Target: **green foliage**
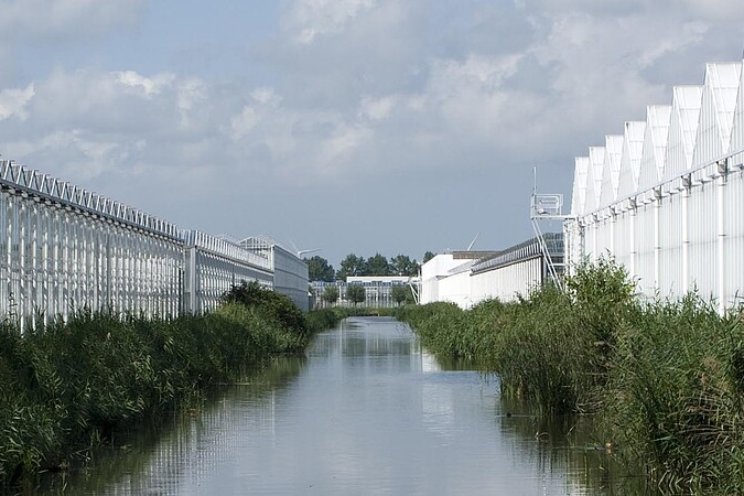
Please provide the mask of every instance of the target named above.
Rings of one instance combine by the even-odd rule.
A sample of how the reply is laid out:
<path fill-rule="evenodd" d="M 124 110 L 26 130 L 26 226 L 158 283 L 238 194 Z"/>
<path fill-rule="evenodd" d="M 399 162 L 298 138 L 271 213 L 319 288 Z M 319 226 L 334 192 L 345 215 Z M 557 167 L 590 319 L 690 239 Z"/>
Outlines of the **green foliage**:
<path fill-rule="evenodd" d="M 308 267 L 309 281 L 319 281 L 330 282 L 334 281 L 335 273 L 333 266 L 324 258 L 316 255 L 308 259 L 306 258 L 303 259 L 306 263 Z"/>
<path fill-rule="evenodd" d="M 246 306 L 259 309 L 266 317 L 273 320 L 282 327 L 301 336 L 307 335 L 307 330 L 304 317 L 301 310 L 287 296 L 262 287 L 255 280 L 249 283 L 242 281 L 239 285 L 233 286 L 222 298 L 222 303 L 239 303 Z"/>
<path fill-rule="evenodd" d="M 418 275 L 419 267 L 420 267 L 417 261 L 412 259 L 408 256 L 400 254 L 390 259 L 390 267 L 391 275 L 414 277 Z"/>
<path fill-rule="evenodd" d="M 349 254 L 341 261 L 340 268 L 336 275 L 336 279 L 345 281 L 348 276 L 361 276 L 366 274 L 367 268 L 365 257 L 360 257 L 354 254 Z"/>
<path fill-rule="evenodd" d="M 340 268 L 336 275 L 336 280 L 345 280 L 349 276 L 389 276 L 393 275 L 404 276 L 417 276 L 420 267 L 417 261 L 405 255 L 400 254 L 388 260 L 385 256 L 377 253 L 368 259 L 352 254 L 347 255 L 341 263 Z"/>
<path fill-rule="evenodd" d="M 597 436 L 603 438 L 628 461 L 670 493 L 725 494 L 744 494 L 744 324 L 738 312 L 721 318 L 712 305 L 692 294 L 680 303 L 657 302 L 643 305 L 634 298 L 634 287 L 623 269 L 605 259 L 593 266 L 585 265 L 567 280 L 567 293 L 550 286 L 531 292 L 530 298 L 510 303 L 484 302 L 465 312 L 448 302 L 399 308 L 398 317 L 409 322 L 429 349 L 444 356 L 476 358 L 481 366 L 500 375 L 505 393 L 530 400 L 546 414 L 594 412 L 599 420 Z"/>
<path fill-rule="evenodd" d="M 595 341 L 580 322 L 580 314 L 571 304 L 569 296 L 551 285 L 531 293 L 530 299 L 504 305 L 496 320 L 492 351 L 487 357 L 491 366 L 501 374 L 506 392 L 534 401 L 540 409 L 548 413 L 561 414 L 587 410 L 589 406 L 594 380 L 600 380 L 592 368 L 596 351 Z"/>
<path fill-rule="evenodd" d="M 325 286 L 322 296 L 323 301 L 330 304 L 334 304 L 338 301 L 339 295 L 339 291 L 337 286 Z"/>
<path fill-rule="evenodd" d="M 328 329 L 335 327 L 346 315 L 344 312 L 337 309 L 322 309 L 318 310 L 309 311 L 306 317 L 308 327 L 312 333 L 316 333 Z"/>
<path fill-rule="evenodd" d="M 424 264 L 436 256 L 435 255 L 434 253 L 430 251 L 426 251 L 422 259 L 422 264 Z"/>
<path fill-rule="evenodd" d="M 360 285 L 356 284 L 351 284 L 347 286 L 345 298 L 353 302 L 355 306 L 359 303 L 365 302 L 366 297 L 366 293 L 364 287 Z"/>
<path fill-rule="evenodd" d="M 412 298 L 410 289 L 407 285 L 397 284 L 391 287 L 391 296 L 394 301 L 399 305 L 404 302 Z"/>
<path fill-rule="evenodd" d="M 616 350 L 612 357 L 604 411 L 605 426 L 608 438 L 626 447 L 624 454 L 629 460 L 639 463 L 664 487 L 673 492 L 740 494 L 744 492 L 744 371 L 742 367 L 744 352 L 744 332 L 739 314 L 722 318 L 716 313 L 713 305 L 701 301 L 695 294 L 678 303 L 657 303 L 644 307 L 629 318 L 618 338 Z"/>
<path fill-rule="evenodd" d="M 580 327 L 589 332 L 596 343 L 598 353 L 594 365 L 600 374 L 606 372 L 607 361 L 615 342 L 618 327 L 634 307 L 635 285 L 628 278 L 627 271 L 621 266 L 616 265 L 613 260 L 601 258 L 594 265 L 583 264 L 573 276 L 566 279 L 567 288 L 573 300 Z"/>
<path fill-rule="evenodd" d="M 391 270 L 390 265 L 386 257 L 380 254 L 381 253 L 376 253 L 375 255 L 369 258 L 366 262 L 365 270 L 363 275 L 376 276 L 388 276 L 391 274 Z"/>
<path fill-rule="evenodd" d="M 216 312 L 202 316 L 185 315 L 174 320 L 147 320 L 130 316 L 122 318 L 106 313 L 79 312 L 66 323 L 56 322 L 27 331 L 22 337 L 17 327 L 0 323 L 0 488 L 16 483 L 19 477 L 68 464 L 73 453 L 81 453 L 108 437 L 113 431 L 170 408 L 184 398 L 238 377 L 273 356 L 300 352 L 307 344 L 310 334 L 336 324 L 342 315 L 332 311 L 310 312 L 306 318 L 287 298 L 254 285 L 243 284 L 232 289 Z"/>

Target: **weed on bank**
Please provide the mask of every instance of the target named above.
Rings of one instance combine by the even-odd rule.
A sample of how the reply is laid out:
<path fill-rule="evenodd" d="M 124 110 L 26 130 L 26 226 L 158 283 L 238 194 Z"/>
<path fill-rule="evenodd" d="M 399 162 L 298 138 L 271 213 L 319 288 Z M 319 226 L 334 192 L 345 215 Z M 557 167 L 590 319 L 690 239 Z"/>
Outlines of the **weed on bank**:
<path fill-rule="evenodd" d="M 81 459 L 89 449 L 103 442 L 117 429 L 122 429 L 172 408 L 180 401 L 200 394 L 217 385 L 232 381 L 274 356 L 302 352 L 313 334 L 331 321 L 309 314 L 307 318 L 285 297 L 252 284 L 233 288 L 216 312 L 198 316 L 189 315 L 171 319 L 148 319 L 104 313 L 78 312 L 66 322 L 60 321 L 21 332 L 19 328 L 6 322 L 0 325 L 0 489 L 44 470 L 61 470 Z"/>
<path fill-rule="evenodd" d="M 623 269 L 604 259 L 593 266 L 586 265 L 566 281 L 565 292 L 549 285 L 513 302 L 486 301 L 466 311 L 446 302 L 400 309 L 399 317 L 411 324 L 427 347 L 441 356 L 473 358 L 482 368 L 500 374 L 504 394 L 527 399 L 546 415 L 555 416 L 590 413 L 596 418 L 597 434 L 620 457 L 669 493 L 744 494 L 744 324 L 738 311 L 720 317 L 713 305 L 691 294 L 681 302 L 641 301 Z"/>

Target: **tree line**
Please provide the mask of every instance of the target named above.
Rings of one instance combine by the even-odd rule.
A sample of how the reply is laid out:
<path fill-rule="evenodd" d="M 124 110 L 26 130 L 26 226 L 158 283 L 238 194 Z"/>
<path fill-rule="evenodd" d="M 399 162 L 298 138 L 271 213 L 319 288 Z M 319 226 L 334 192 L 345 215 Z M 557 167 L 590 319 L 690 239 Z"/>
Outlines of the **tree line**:
<path fill-rule="evenodd" d="M 417 276 L 420 268 L 419 262 L 406 255 L 400 254 L 389 259 L 379 253 L 367 258 L 351 253 L 341 261 L 338 271 L 325 258 L 318 256 L 303 259 L 308 265 L 310 281 L 319 281 L 332 282 L 336 280 L 345 280 L 350 276 Z M 435 256 L 428 250 L 424 255 L 422 264 Z"/>
<path fill-rule="evenodd" d="M 409 286 L 402 284 L 398 284 L 391 287 L 391 298 L 399 305 L 404 302 L 413 303 L 414 301 L 413 295 Z M 366 299 L 366 292 L 364 286 L 357 284 L 349 284 L 344 295 L 345 299 L 352 302 L 356 308 L 358 303 L 364 303 Z M 324 302 L 333 305 L 337 302 L 340 296 L 339 287 L 332 285 L 325 287 L 321 297 Z"/>

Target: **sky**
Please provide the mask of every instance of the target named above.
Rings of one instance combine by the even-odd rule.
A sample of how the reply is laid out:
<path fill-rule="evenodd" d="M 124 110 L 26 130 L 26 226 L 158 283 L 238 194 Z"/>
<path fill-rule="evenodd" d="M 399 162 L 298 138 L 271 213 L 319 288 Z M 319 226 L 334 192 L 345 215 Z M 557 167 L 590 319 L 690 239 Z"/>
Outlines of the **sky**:
<path fill-rule="evenodd" d="M 423 257 L 423 252 L 465 248 L 478 235 L 474 250 L 501 249 L 533 236 L 528 208 L 535 166 L 539 191 L 564 194 L 569 206 L 574 160 L 592 145 L 604 145 L 604 135 L 622 133 L 624 120 L 644 120 L 647 104 L 670 104 L 673 84 L 702 84 L 706 62 L 739 61 L 744 47 L 744 10 L 738 0 L 261 0 L 200 2 L 193 0 L 0 0 L 0 154 L 5 158 L 74 183 L 188 228 L 240 238 L 268 233 L 292 249 L 316 249 L 336 267 L 345 254 Z"/>

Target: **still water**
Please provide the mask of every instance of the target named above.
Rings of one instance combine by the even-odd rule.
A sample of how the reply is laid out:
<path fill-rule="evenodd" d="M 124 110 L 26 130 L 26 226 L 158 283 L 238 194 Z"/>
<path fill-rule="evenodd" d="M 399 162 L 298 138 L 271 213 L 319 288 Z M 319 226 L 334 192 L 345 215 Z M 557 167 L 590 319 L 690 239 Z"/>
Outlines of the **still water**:
<path fill-rule="evenodd" d="M 443 366 L 420 345 L 407 326 L 388 318 L 357 318 L 344 321 L 339 328 L 319 335 L 304 357 L 278 360 L 265 371 L 225 391 L 199 411 L 183 414 L 159 427 L 158 435 L 139 435 L 121 447 L 97 454 L 90 466 L 81 473 L 54 480 L 47 494 L 120 495 L 487 495 L 633 494 L 632 480 L 618 477 L 607 455 L 577 427 L 569 430 L 542 425 L 527 410 L 500 400 L 498 379 L 475 371 Z"/>

